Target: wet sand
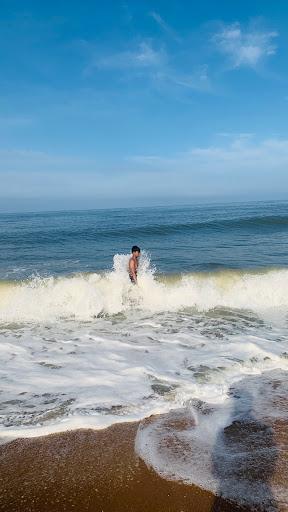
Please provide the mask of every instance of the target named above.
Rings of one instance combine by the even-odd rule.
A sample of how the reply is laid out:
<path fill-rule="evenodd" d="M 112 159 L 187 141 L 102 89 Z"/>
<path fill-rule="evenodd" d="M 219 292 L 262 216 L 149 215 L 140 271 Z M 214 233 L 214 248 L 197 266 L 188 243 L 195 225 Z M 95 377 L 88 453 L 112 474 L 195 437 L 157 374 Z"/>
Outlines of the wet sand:
<path fill-rule="evenodd" d="M 116 424 L 104 430 L 78 430 L 29 439 L 18 439 L 0 447 L 0 510 L 4 512 L 60 512 L 64 511 L 91 512 L 207 512 L 232 512 L 248 510 L 227 502 L 197 487 L 169 481 L 162 479 L 141 460 L 136 455 L 134 449 L 135 437 L 139 423 Z"/>

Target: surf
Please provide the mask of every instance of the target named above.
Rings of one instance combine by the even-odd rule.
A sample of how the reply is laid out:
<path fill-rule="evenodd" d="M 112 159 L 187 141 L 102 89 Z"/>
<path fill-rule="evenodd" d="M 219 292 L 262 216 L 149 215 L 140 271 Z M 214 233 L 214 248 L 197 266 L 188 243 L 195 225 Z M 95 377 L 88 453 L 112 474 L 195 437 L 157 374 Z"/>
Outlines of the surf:
<path fill-rule="evenodd" d="M 148 255 L 144 254 L 141 259 L 137 287 L 131 286 L 127 273 L 128 255 L 118 254 L 114 256 L 113 270 L 107 272 L 91 273 L 83 273 L 58 277 L 53 276 L 45 277 L 37 276 L 21 281 L 0 281 L 0 322 L 43 322 L 60 319 L 75 319 L 88 321 L 104 315 L 108 316 L 133 310 L 140 310 L 152 312 L 176 312 L 188 308 L 201 312 L 222 308 L 248 310 L 261 314 L 281 312 L 285 314 L 288 310 L 288 268 L 249 270 L 221 270 L 209 272 L 194 272 L 182 274 L 157 274 L 156 269 L 152 267 Z"/>

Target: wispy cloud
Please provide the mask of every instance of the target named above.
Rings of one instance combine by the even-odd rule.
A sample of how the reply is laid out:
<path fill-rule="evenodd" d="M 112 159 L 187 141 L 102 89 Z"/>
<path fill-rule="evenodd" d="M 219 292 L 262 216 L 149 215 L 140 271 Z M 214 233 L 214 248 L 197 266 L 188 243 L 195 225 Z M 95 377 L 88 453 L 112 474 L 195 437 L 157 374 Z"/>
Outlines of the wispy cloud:
<path fill-rule="evenodd" d="M 207 92 L 211 90 L 211 84 L 210 79 L 208 73 L 208 65 L 202 65 L 197 68 L 189 74 L 184 74 L 178 73 L 170 76 L 171 79 L 175 84 L 185 88 L 192 89 L 200 91 L 205 91 Z"/>
<path fill-rule="evenodd" d="M 137 155 L 129 158 L 143 168 L 175 172 L 187 171 L 198 174 L 203 171 L 207 172 L 213 176 L 213 174 L 224 173 L 226 177 L 233 176 L 235 172 L 252 172 L 257 174 L 262 177 L 265 171 L 274 172 L 279 170 L 287 175 L 288 157 L 288 139 L 270 138 L 257 141 L 252 134 L 245 133 L 234 136 L 228 133 L 224 133 L 226 144 L 206 146 L 207 147 L 194 147 L 187 151 L 171 156 L 163 157 L 160 155 Z"/>
<path fill-rule="evenodd" d="M 114 70 L 120 72 L 125 76 L 132 80 L 135 75 L 138 77 L 140 72 L 142 77 L 148 80 L 152 88 L 160 89 L 164 92 L 172 92 L 175 88 L 182 89 L 209 92 L 211 88 L 207 65 L 199 65 L 185 71 L 177 63 L 177 58 L 173 60 L 166 50 L 164 43 L 161 47 L 151 40 L 143 40 L 131 49 L 126 51 L 112 53 L 103 55 L 99 55 L 98 50 L 87 42 L 81 41 L 82 46 L 89 50 L 90 56 L 90 60 L 84 71 L 84 76 L 88 77 L 97 70 Z"/>
<path fill-rule="evenodd" d="M 222 144 L 194 147 L 184 152 L 166 156 L 151 154 L 132 156 L 124 160 L 119 158 L 113 170 L 113 162 L 81 159 L 28 150 L 0 151 L 0 175 L 3 185 L 0 191 L 0 198 L 38 198 L 45 197 L 55 198 L 59 197 L 74 198 L 105 198 L 118 197 L 135 199 L 137 197 L 147 198 L 219 197 L 264 197 L 268 198 L 279 197 L 285 198 L 288 187 L 288 139 L 273 138 L 258 140 L 252 135 L 241 134 L 233 138 L 227 137 L 222 138 Z"/>
<path fill-rule="evenodd" d="M 191 40 L 187 37 L 180 40 L 174 30 L 170 27 L 159 13 L 152 10 L 149 15 L 165 33 L 180 43 L 173 47 L 165 39 L 160 41 L 157 37 L 128 42 L 124 51 L 110 51 L 106 48 L 99 48 L 94 44 L 87 41 L 81 42 L 88 57 L 88 62 L 83 73 L 87 78 L 97 72 L 108 70 L 118 72 L 120 79 L 129 80 L 137 79 L 137 87 L 142 87 L 144 83 L 152 89 L 168 94 L 174 94 L 174 97 L 187 97 L 190 91 L 210 93 L 217 88 L 217 81 L 219 77 L 219 62 L 214 60 L 212 54 L 208 55 L 203 39 L 207 34 L 207 27 L 200 27 L 199 43 L 196 56 L 192 51 Z M 244 67 L 256 69 L 261 61 L 276 53 L 277 47 L 276 42 L 277 32 L 264 30 L 260 25 L 259 20 L 254 20 L 249 26 L 243 26 L 238 22 L 221 26 L 210 38 L 213 44 L 213 53 L 215 49 L 225 56 L 229 67 L 233 69 Z"/>
<path fill-rule="evenodd" d="M 181 39 L 175 31 L 175 30 L 170 27 L 164 20 L 160 15 L 160 14 L 154 11 L 149 12 L 149 16 L 153 18 L 154 20 L 163 31 L 176 41 L 181 43 Z"/>
<path fill-rule="evenodd" d="M 128 24 L 132 22 L 133 18 L 133 16 L 129 7 L 127 3 L 123 1 L 122 6 L 123 18 L 126 23 Z"/>
<path fill-rule="evenodd" d="M 154 81 L 161 87 L 168 89 L 183 89 L 187 91 L 192 90 L 200 92 L 211 92 L 212 88 L 211 82 L 208 73 L 208 68 L 205 64 L 201 66 L 197 67 L 189 73 L 185 73 L 178 70 L 172 68 L 164 69 L 155 73 L 154 77 Z"/>
<path fill-rule="evenodd" d="M 119 52 L 103 55 L 99 55 L 96 49 L 94 51 L 94 55 L 87 67 L 85 69 L 85 74 L 89 74 L 96 69 L 113 69 L 117 70 L 149 68 L 153 68 L 161 66 L 166 61 L 166 54 L 163 48 L 158 49 L 154 48 L 150 41 L 142 41 L 132 50 Z"/>
<path fill-rule="evenodd" d="M 273 172 L 281 168 L 287 175 L 288 157 L 288 139 L 275 137 L 258 140 L 254 134 L 248 133 L 233 134 L 224 132 L 217 135 L 219 144 L 204 146 L 195 146 L 185 151 L 165 156 L 158 154 L 132 155 L 123 160 L 117 158 L 116 175 L 119 169 L 125 169 L 152 170 L 180 172 L 186 170 L 197 173 L 202 170 L 206 170 L 212 173 L 220 171 L 224 172 L 228 171 L 230 176 L 239 170 L 248 171 L 258 171 L 262 176 L 265 171 Z M 0 149 L 0 172 L 19 170 L 40 172 L 44 170 L 52 172 L 60 170 L 66 172 L 82 171 L 105 173 L 109 164 L 108 160 L 102 162 L 95 157 L 86 158 L 27 149 Z"/>
<path fill-rule="evenodd" d="M 277 50 L 277 46 L 275 40 L 279 34 L 275 31 L 266 31 L 259 29 L 255 26 L 244 28 L 237 21 L 236 23 L 225 25 L 212 37 L 212 41 L 220 52 L 228 57 L 232 68 L 239 68 L 243 66 L 255 68 L 259 62 L 265 58 L 275 54 Z"/>

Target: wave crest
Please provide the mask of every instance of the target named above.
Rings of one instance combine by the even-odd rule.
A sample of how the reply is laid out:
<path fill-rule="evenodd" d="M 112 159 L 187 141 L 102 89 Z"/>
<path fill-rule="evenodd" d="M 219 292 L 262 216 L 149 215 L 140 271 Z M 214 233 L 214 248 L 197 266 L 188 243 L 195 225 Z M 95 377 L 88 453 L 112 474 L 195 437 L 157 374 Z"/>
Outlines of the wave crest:
<path fill-rule="evenodd" d="M 282 309 L 286 312 L 288 308 L 288 269 L 257 271 L 248 271 L 228 270 L 205 273 L 194 273 L 173 276 L 165 275 L 156 277 L 154 270 L 150 265 L 148 255 L 143 255 L 139 272 L 138 286 L 132 286 L 128 278 L 127 267 L 129 255 L 115 255 L 113 271 L 101 274 L 81 274 L 68 277 L 53 277 L 43 278 L 37 277 L 23 282 L 1 282 L 0 287 L 0 322 L 9 322 L 27 321 L 38 322 L 66 318 L 76 318 L 82 320 L 89 320 L 103 314 L 111 315 L 133 309 L 140 309 L 152 312 L 177 311 L 186 308 L 194 308 L 199 311 L 206 311 L 216 308 L 232 308 L 253 310 L 257 312 Z"/>

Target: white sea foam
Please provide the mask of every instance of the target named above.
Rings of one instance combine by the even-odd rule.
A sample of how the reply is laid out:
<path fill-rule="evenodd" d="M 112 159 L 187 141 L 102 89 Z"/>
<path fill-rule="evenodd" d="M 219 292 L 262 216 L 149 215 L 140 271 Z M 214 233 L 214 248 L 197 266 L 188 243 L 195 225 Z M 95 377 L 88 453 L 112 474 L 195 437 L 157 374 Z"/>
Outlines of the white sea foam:
<path fill-rule="evenodd" d="M 225 497 L 250 507 L 273 512 L 277 510 L 287 510 L 288 499 L 287 480 L 287 445 L 284 432 L 287 427 L 288 418 L 287 403 L 287 373 L 277 370 L 241 380 L 231 388 L 229 396 L 223 404 L 208 404 L 195 400 L 187 407 L 143 421 L 138 430 L 135 444 L 136 452 L 145 462 L 164 478 L 197 485 Z"/>
<path fill-rule="evenodd" d="M 242 272 L 236 271 L 156 277 L 145 254 L 139 269 L 139 286 L 131 285 L 127 275 L 128 255 L 115 255 L 113 271 L 101 274 L 84 274 L 67 277 L 36 278 L 19 283 L 8 282 L 0 284 L 0 348 L 3 365 L 0 380 L 0 436 L 7 438 L 87 426 L 102 427 L 114 422 L 140 419 L 153 413 L 161 413 L 183 406 L 193 398 L 220 404 L 225 402 L 230 385 L 246 375 L 259 375 L 265 371 L 278 368 L 287 369 L 286 332 L 288 270 L 272 270 L 264 272 Z"/>
<path fill-rule="evenodd" d="M 156 278 L 147 257 L 142 257 L 137 287 L 131 285 L 127 275 L 128 256 L 117 254 L 114 258 L 114 271 L 103 274 L 82 274 L 69 277 L 36 278 L 27 281 L 2 283 L 0 287 L 0 322 L 33 322 L 50 321 L 61 318 L 76 318 L 80 320 L 88 320 L 101 314 L 112 315 L 134 309 L 152 312 L 170 311 L 174 312 L 186 308 L 193 308 L 199 311 L 206 311 L 216 308 L 232 308 L 243 309 L 273 315 L 279 318 L 288 311 L 288 269 L 262 271 L 226 271 L 210 273 L 197 273 L 180 276 Z"/>

